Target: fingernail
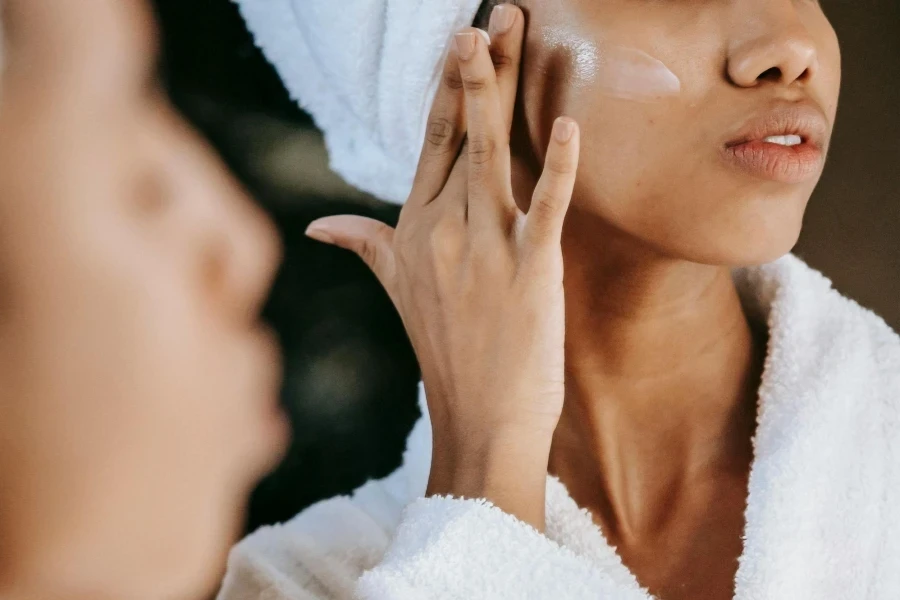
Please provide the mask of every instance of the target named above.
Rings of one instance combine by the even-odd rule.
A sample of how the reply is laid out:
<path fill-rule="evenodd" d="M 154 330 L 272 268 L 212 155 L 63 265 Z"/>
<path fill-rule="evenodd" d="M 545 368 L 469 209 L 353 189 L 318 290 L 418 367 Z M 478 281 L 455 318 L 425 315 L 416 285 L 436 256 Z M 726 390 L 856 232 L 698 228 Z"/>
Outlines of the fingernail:
<path fill-rule="evenodd" d="M 560 117 L 555 121 L 553 129 L 553 136 L 558 142 L 564 144 L 569 142 L 573 137 L 575 130 L 575 125 L 573 121 L 565 117 Z"/>
<path fill-rule="evenodd" d="M 471 59 L 474 54 L 476 47 L 476 43 L 475 34 L 471 32 L 463 32 L 455 34 L 454 41 L 459 58 L 463 61 Z"/>
<path fill-rule="evenodd" d="M 307 229 L 305 233 L 307 237 L 320 242 L 328 244 L 334 244 L 334 239 L 331 234 L 319 225 L 313 222 Z"/>
<path fill-rule="evenodd" d="M 516 14 L 514 7 L 508 4 L 500 4 L 494 8 L 491 15 L 489 29 L 492 34 L 503 34 L 510 30 L 515 21 Z"/>

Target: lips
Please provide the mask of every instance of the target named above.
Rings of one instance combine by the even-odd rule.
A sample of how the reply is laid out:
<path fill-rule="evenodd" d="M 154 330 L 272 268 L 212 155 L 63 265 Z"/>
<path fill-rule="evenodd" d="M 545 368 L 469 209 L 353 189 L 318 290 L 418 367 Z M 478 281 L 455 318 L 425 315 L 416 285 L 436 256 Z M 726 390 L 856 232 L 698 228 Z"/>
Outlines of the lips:
<path fill-rule="evenodd" d="M 801 183 L 817 176 L 823 167 L 828 135 L 828 122 L 820 110 L 811 103 L 782 104 L 753 119 L 736 134 L 723 146 L 723 155 L 728 162 L 751 176 L 772 181 L 791 184 Z"/>

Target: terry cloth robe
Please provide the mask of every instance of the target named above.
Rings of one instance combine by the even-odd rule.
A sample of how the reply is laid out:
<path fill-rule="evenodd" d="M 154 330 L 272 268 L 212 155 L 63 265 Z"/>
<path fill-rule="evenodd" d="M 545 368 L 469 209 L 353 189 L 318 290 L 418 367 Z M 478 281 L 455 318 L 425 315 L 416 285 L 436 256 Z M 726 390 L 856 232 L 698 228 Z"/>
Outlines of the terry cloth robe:
<path fill-rule="evenodd" d="M 772 264 L 734 272 L 747 312 L 769 323 L 769 346 L 759 397 L 758 423 L 750 479 L 743 552 L 736 577 L 736 596 L 740 600 L 900 600 L 900 339 L 881 319 L 838 294 L 824 277 L 790 254 Z M 548 477 L 545 536 L 484 501 L 423 497 L 430 463 L 430 424 L 425 416 L 411 432 L 402 467 L 383 480 L 369 482 L 349 497 L 337 497 L 314 505 L 283 525 L 260 529 L 232 550 L 220 600 L 284 600 L 335 599 L 398 600 L 455 599 L 648 600 L 650 596 L 629 572 L 587 512 L 578 507 L 558 480 Z"/>

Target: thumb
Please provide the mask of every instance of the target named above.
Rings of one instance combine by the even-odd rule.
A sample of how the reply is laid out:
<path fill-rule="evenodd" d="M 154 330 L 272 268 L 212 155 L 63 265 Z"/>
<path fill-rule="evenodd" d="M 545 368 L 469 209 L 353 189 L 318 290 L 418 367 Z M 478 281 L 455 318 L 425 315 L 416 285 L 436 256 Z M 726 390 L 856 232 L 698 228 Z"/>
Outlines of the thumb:
<path fill-rule="evenodd" d="M 573 192 L 579 160 L 580 136 L 578 125 L 570 118 L 560 117 L 554 124 L 542 175 L 536 187 L 526 219 L 525 231 L 526 243 L 542 246 L 547 243 L 559 244 L 561 238 L 563 225 Z"/>
<path fill-rule="evenodd" d="M 340 247 L 355 253 L 368 265 L 387 292 L 393 299 L 393 284 L 395 273 L 395 260 L 393 248 L 394 229 L 378 220 L 352 215 L 341 215 L 319 219 L 310 224 L 306 232 L 307 236 L 315 240 Z"/>

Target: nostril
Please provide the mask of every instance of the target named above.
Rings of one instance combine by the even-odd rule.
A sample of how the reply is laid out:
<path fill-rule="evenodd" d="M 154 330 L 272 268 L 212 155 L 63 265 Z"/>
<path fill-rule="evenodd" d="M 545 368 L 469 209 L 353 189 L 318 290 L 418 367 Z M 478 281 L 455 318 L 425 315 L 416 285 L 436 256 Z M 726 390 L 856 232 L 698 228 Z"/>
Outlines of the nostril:
<path fill-rule="evenodd" d="M 758 76 L 757 81 L 772 81 L 777 82 L 782 80 L 783 75 L 782 70 L 778 67 L 772 67 L 764 72 Z"/>

